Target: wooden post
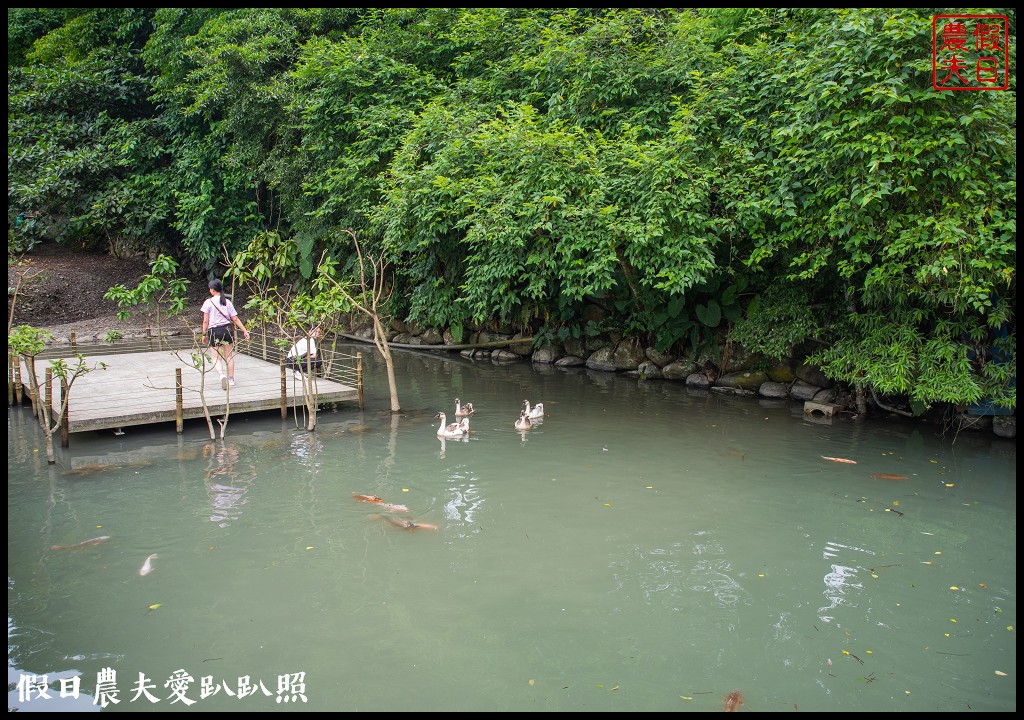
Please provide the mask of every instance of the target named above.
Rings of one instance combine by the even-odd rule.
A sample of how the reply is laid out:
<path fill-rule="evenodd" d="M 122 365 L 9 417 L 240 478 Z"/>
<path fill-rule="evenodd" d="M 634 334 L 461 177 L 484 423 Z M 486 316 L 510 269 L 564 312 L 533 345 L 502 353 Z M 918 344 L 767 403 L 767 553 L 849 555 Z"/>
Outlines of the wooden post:
<path fill-rule="evenodd" d="M 71 352 L 75 354 L 76 348 L 76 331 L 70 331 L 70 338 Z"/>
<path fill-rule="evenodd" d="M 23 402 L 23 385 L 21 371 L 21 356 L 15 357 L 14 371 L 15 385 L 14 390 L 16 403 L 20 406 Z"/>
<path fill-rule="evenodd" d="M 261 335 L 262 355 L 262 359 L 267 362 L 267 335 L 264 331 Z"/>
<path fill-rule="evenodd" d="M 148 345 L 149 352 L 153 350 L 152 339 L 151 328 L 147 327 L 146 330 L 146 334 Z"/>
<path fill-rule="evenodd" d="M 15 368 L 14 363 L 15 359 L 13 353 L 9 351 L 9 364 L 8 368 L 9 384 L 9 406 L 14 405 L 14 399 L 15 391 L 14 387 L 15 383 Z"/>
<path fill-rule="evenodd" d="M 363 384 L 362 365 L 362 352 L 357 352 L 356 357 L 357 361 L 356 368 L 357 381 L 358 405 L 360 410 L 364 410 Z"/>
<path fill-rule="evenodd" d="M 183 396 L 182 373 L 181 368 L 175 368 L 176 395 L 176 430 L 178 434 L 183 433 Z"/>
<path fill-rule="evenodd" d="M 281 415 L 282 419 L 287 419 L 287 381 L 283 355 L 279 360 L 281 396 Z"/>
<path fill-rule="evenodd" d="M 65 409 L 60 419 L 61 445 L 64 449 L 69 447 L 69 426 L 70 400 L 68 394 L 69 388 L 66 376 L 61 379 L 61 399 Z"/>

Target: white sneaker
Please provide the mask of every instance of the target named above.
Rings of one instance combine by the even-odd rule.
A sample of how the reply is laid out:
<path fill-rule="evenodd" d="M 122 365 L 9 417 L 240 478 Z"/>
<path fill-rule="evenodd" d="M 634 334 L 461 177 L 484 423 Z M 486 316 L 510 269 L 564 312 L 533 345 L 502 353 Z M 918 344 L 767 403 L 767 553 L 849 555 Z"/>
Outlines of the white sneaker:
<path fill-rule="evenodd" d="M 229 380 L 229 383 L 232 388 L 233 387 L 235 386 L 235 381 L 233 378 Z"/>
<path fill-rule="evenodd" d="M 224 375 L 220 376 L 220 382 L 222 390 L 227 390 L 228 386 L 228 378 Z"/>
<path fill-rule="evenodd" d="M 294 378 L 300 380 L 302 380 L 303 376 L 301 372 L 298 371 L 294 371 Z"/>

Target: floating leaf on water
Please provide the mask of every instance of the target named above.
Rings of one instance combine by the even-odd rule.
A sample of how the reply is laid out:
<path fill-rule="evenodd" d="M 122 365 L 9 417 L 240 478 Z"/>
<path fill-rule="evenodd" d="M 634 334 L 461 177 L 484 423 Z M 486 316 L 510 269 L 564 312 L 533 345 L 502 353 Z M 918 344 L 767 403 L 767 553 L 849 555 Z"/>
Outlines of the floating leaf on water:
<path fill-rule="evenodd" d="M 158 608 L 163 604 L 160 603 L 156 603 L 151 605 L 147 608 L 150 610 L 154 610 Z"/>
<path fill-rule="evenodd" d="M 950 618 L 950 622 L 957 623 L 957 620 L 954 618 Z"/>
<path fill-rule="evenodd" d="M 961 589 L 957 586 L 954 585 L 949 587 L 949 589 L 955 591 Z"/>
<path fill-rule="evenodd" d="M 408 488 L 404 488 L 403 487 L 402 492 L 409 492 L 409 490 Z"/>
<path fill-rule="evenodd" d="M 679 696 L 680 698 L 681 699 L 691 701 L 689 700 L 693 700 L 693 697 L 689 696 Z"/>
<path fill-rule="evenodd" d="M 620 686 L 618 684 L 610 689 L 611 691 L 615 691 L 619 690 Z"/>
<path fill-rule="evenodd" d="M 1000 676 L 1003 677 L 1008 675 L 1004 672 L 998 670 L 994 673 L 998 676 Z"/>
<path fill-rule="evenodd" d="M 987 585 L 983 583 L 979 583 L 979 587 L 983 588 L 987 588 Z"/>
<path fill-rule="evenodd" d="M 305 550 L 310 550 L 314 549 L 314 546 L 309 546 L 305 547 Z"/>
<path fill-rule="evenodd" d="M 531 686 L 534 686 L 536 682 L 536 680 L 532 678 L 528 680 L 528 684 Z"/>

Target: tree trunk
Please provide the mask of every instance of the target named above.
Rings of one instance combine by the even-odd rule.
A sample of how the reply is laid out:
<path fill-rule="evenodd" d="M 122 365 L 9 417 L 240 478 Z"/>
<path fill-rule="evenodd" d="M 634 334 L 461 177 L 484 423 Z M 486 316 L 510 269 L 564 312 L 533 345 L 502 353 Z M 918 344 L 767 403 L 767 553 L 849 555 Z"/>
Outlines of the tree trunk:
<path fill-rule="evenodd" d="M 386 338 L 385 329 L 376 314 L 372 315 L 374 326 L 374 342 L 384 358 L 386 366 L 389 386 L 391 406 L 391 413 L 397 413 L 401 411 L 398 400 L 397 385 L 395 377 L 393 361 Z"/>
<path fill-rule="evenodd" d="M 855 383 L 855 401 L 859 418 L 866 418 L 867 412 L 866 396 L 863 383 Z"/>
<path fill-rule="evenodd" d="M 312 354 L 309 346 L 307 346 L 306 359 L 306 372 L 302 381 L 304 389 L 304 398 L 308 411 L 307 430 L 311 432 L 315 430 L 317 422 L 318 395 L 314 389 L 314 385 L 315 379 L 313 374 L 312 361 Z M 318 348 L 318 352 L 322 350 L 322 348 Z"/>

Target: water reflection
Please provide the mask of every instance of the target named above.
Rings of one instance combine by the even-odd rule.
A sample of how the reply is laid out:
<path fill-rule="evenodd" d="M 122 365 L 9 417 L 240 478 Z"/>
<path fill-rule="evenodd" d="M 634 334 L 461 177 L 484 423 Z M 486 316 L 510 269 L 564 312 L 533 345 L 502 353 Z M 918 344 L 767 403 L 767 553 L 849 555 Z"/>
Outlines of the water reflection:
<path fill-rule="evenodd" d="M 436 436 L 440 443 L 439 458 L 444 459 L 446 458 L 447 442 L 455 443 L 469 443 L 469 437 L 467 436 L 448 438 Z"/>
<path fill-rule="evenodd" d="M 848 602 L 846 596 L 851 590 L 863 590 L 863 583 L 858 581 L 858 568 L 832 563 L 830 572 L 825 575 L 823 579 L 825 586 L 823 593 L 830 604 L 818 609 L 819 619 L 823 622 L 830 623 L 836 620 L 833 612 L 840 606 Z M 835 542 L 828 542 L 822 554 L 826 560 L 838 557 L 843 550 L 852 550 L 864 553 L 869 553 L 862 548 L 855 547 Z"/>
<path fill-rule="evenodd" d="M 213 512 L 210 516 L 210 521 L 216 523 L 221 527 L 226 527 L 239 518 L 242 506 L 247 502 L 246 495 L 256 476 L 256 467 L 251 464 L 239 465 L 240 453 L 238 446 L 222 441 L 204 445 L 203 455 L 207 460 L 205 479 L 206 488 L 211 501 Z"/>
<path fill-rule="evenodd" d="M 479 488 L 474 483 L 470 482 L 462 487 L 449 487 L 447 493 L 449 497 L 443 508 L 444 517 L 451 520 L 458 520 L 468 525 L 474 523 L 476 513 L 482 508 L 484 501 Z"/>

